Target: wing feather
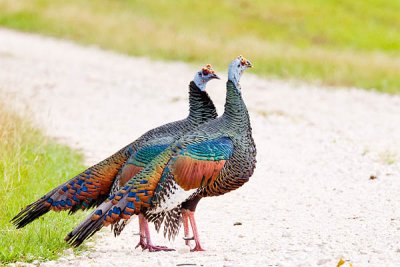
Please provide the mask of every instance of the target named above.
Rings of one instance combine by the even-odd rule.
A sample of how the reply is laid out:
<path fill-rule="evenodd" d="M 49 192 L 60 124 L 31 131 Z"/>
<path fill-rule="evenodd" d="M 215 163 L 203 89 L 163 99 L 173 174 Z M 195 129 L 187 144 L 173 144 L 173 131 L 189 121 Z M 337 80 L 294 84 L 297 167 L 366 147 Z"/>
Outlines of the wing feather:
<path fill-rule="evenodd" d="M 179 153 L 171 163 L 170 170 L 174 177 L 175 182 L 185 190 L 193 189 L 205 186 L 209 183 L 214 182 L 228 159 L 232 156 L 234 147 L 231 139 L 227 137 L 221 137 L 219 138 L 200 142 L 189 145 Z"/>

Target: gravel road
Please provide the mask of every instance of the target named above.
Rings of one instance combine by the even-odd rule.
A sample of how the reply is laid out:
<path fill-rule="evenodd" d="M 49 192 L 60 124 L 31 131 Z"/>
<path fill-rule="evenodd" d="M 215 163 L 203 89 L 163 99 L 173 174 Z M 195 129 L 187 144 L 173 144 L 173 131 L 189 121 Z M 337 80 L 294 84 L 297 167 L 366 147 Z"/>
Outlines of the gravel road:
<path fill-rule="evenodd" d="M 58 261 L 40 263 L 45 266 L 156 266 L 335 266 L 341 257 L 352 262 L 356 266 L 400 266 L 400 97 L 346 88 L 331 89 L 301 83 L 264 79 L 252 75 L 249 69 L 242 78 L 243 95 L 250 112 L 258 154 L 258 164 L 254 176 L 242 188 L 224 196 L 202 200 L 199 205 L 197 215 L 201 239 L 206 252 L 190 253 L 184 245 L 181 234 L 172 242 L 167 241 L 152 229 L 155 243 L 173 247 L 177 251 L 153 253 L 134 248 L 138 240 L 138 227 L 136 217 L 119 238 L 114 238 L 108 228 L 97 234 L 98 238 L 90 241 L 92 249 L 76 257 L 69 249 Z M 198 67 L 176 62 L 168 63 L 126 56 L 92 47 L 84 47 L 65 41 L 0 29 L 0 96 L 7 98 L 10 104 L 29 116 L 50 136 L 83 152 L 89 165 L 106 157 L 151 128 L 186 116 L 188 108 L 187 99 L 187 86 Z M 211 81 L 207 89 L 217 104 L 219 113 L 223 112 L 226 74 L 221 81 Z M 227 70 L 216 70 L 224 75 Z"/>

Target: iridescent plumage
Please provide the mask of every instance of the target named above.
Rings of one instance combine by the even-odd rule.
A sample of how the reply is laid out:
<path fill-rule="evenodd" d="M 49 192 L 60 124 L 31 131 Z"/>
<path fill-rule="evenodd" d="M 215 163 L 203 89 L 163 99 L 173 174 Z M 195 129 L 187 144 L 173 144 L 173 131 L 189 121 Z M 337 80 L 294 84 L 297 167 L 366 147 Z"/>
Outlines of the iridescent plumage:
<path fill-rule="evenodd" d="M 220 117 L 203 124 L 184 135 L 167 148 L 147 165 L 120 190 L 110 197 L 93 213 L 67 236 L 66 240 L 76 247 L 104 226 L 115 224 L 122 220 L 128 219 L 135 214 L 142 214 L 150 220 L 159 225 L 163 222 L 170 228 L 175 229 L 179 221 L 170 220 L 171 214 L 180 211 L 182 204 L 194 201 L 196 206 L 201 197 L 222 195 L 235 189 L 246 183 L 253 173 L 255 166 L 256 149 L 251 132 L 250 119 L 245 105 L 242 98 L 239 82 L 240 75 L 231 75 L 233 70 L 242 73 L 244 69 L 252 65 L 240 56 L 231 63 L 229 77 L 236 77 L 235 81 L 228 80 L 226 101 L 224 114 Z M 172 235 L 177 234 L 173 230 Z"/>

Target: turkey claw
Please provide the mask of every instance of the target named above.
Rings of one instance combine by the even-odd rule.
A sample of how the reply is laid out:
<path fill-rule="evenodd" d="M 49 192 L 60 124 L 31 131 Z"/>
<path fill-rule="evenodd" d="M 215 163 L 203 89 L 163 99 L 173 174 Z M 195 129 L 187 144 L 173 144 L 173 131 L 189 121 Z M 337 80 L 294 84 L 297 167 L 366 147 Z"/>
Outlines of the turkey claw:
<path fill-rule="evenodd" d="M 135 245 L 135 249 L 139 247 L 140 246 L 144 251 L 146 249 L 147 245 L 144 241 L 140 240 L 136 246 Z"/>
<path fill-rule="evenodd" d="M 136 246 L 135 245 L 135 249 L 139 247 L 139 245 L 142 249 L 142 251 L 146 250 L 147 248 L 149 251 L 149 252 L 166 251 L 174 251 L 174 249 L 169 248 L 165 246 L 159 246 L 151 245 L 147 244 L 144 240 L 140 240 Z"/>
<path fill-rule="evenodd" d="M 205 251 L 199 244 L 199 246 L 197 245 L 192 249 L 189 251 L 194 252 Z"/>
<path fill-rule="evenodd" d="M 167 251 L 175 251 L 175 249 L 169 248 L 165 246 L 158 246 L 150 245 L 146 245 L 145 249 L 144 247 L 143 250 L 143 251 L 147 249 L 149 250 L 149 252 Z"/>

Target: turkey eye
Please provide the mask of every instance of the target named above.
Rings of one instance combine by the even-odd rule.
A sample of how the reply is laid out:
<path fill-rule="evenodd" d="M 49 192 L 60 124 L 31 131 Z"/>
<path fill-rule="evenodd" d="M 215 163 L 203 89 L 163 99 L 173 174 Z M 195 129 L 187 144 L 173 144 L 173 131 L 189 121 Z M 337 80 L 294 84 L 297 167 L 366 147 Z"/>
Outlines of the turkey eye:
<path fill-rule="evenodd" d="M 237 67 L 239 68 L 240 67 L 240 63 Z"/>
<path fill-rule="evenodd" d="M 203 72 L 203 75 L 208 75 L 207 71 L 205 70 L 203 70 L 202 74 Z"/>

